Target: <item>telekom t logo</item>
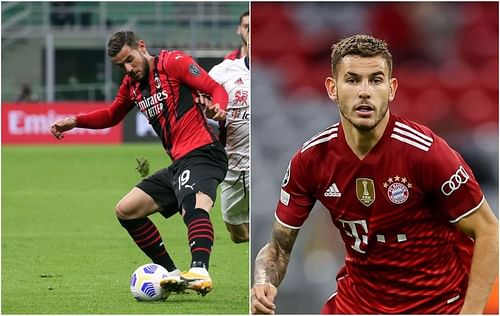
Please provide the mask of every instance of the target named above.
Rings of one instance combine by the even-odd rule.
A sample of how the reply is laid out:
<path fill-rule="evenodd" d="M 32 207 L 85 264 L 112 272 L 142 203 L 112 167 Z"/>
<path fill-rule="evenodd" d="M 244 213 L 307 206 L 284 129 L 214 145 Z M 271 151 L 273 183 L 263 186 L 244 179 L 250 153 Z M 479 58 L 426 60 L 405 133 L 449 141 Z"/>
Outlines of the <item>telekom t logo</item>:
<path fill-rule="evenodd" d="M 367 253 L 360 248 L 361 243 L 368 244 L 368 235 L 367 237 L 368 230 L 366 220 L 355 220 L 351 221 L 339 219 L 339 221 L 342 225 L 347 236 L 352 237 L 355 239 L 354 245 L 351 245 L 351 248 L 360 253 Z M 358 234 L 358 229 L 359 225 L 362 229 L 361 234 Z"/>

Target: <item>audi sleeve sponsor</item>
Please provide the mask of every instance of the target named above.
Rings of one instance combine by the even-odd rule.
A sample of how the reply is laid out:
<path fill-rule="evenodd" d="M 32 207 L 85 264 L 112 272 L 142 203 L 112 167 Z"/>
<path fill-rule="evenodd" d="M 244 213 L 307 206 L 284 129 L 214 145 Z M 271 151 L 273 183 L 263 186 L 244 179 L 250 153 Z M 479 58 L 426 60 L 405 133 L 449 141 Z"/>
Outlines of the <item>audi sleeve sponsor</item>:
<path fill-rule="evenodd" d="M 461 185 L 467 183 L 470 177 L 469 176 L 465 169 L 461 164 L 458 169 L 454 174 L 450 176 L 450 178 L 441 185 L 441 190 L 444 195 L 449 196 L 455 191 L 459 189 Z"/>
<path fill-rule="evenodd" d="M 108 103 L 100 102 L 94 103 L 73 102 L 69 103 L 2 103 L 2 144 L 37 144 L 54 143 L 63 144 L 86 143 L 122 143 L 122 123 L 110 128 L 97 130 L 76 128 L 70 131 L 66 132 L 64 140 L 58 140 L 53 137 L 49 130 L 50 124 L 57 120 L 68 116 L 93 111 L 110 105 Z"/>
<path fill-rule="evenodd" d="M 454 223 L 473 210 L 480 204 L 483 197 L 483 193 L 478 182 L 475 177 L 473 171 L 459 153 L 451 148 L 443 139 L 434 135 L 434 141 L 426 155 L 422 169 L 426 171 L 418 173 L 421 177 L 419 186 L 425 187 L 428 185 L 431 195 L 436 198 L 432 203 L 440 213 L 452 223 Z"/>

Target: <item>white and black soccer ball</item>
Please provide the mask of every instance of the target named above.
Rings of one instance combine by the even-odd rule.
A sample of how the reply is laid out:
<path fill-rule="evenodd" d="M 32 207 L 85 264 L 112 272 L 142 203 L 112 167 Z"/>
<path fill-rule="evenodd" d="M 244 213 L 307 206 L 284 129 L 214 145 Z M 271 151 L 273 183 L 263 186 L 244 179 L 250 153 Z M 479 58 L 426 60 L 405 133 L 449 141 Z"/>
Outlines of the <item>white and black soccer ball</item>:
<path fill-rule="evenodd" d="M 134 298 L 139 301 L 158 301 L 167 299 L 170 293 L 160 286 L 160 281 L 167 276 L 167 270 L 163 267 L 154 263 L 150 263 L 141 266 L 135 270 L 130 279 L 130 291 Z"/>

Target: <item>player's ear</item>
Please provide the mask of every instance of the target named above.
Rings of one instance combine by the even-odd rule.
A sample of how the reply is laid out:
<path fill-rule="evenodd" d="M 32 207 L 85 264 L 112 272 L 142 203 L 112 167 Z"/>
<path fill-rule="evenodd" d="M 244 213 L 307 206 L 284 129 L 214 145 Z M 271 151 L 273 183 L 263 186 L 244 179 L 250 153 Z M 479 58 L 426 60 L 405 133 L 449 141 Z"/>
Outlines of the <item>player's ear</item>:
<path fill-rule="evenodd" d="M 137 43 L 137 48 L 140 52 L 145 53 L 146 51 L 146 46 L 144 41 L 143 40 L 139 40 Z"/>
<path fill-rule="evenodd" d="M 398 88 L 398 82 L 396 78 L 392 78 L 390 79 L 389 94 L 389 102 L 391 102 L 394 100 L 397 88 Z"/>
<path fill-rule="evenodd" d="M 325 87 L 327 91 L 329 98 L 333 101 L 337 101 L 337 99 L 336 80 L 332 77 L 327 77 L 325 81 Z"/>

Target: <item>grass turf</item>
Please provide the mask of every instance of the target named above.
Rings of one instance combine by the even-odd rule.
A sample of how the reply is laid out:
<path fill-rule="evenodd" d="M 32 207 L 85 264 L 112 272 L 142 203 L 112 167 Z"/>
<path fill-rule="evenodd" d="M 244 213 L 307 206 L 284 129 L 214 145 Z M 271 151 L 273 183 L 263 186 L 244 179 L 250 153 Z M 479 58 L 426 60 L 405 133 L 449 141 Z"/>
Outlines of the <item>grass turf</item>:
<path fill-rule="evenodd" d="M 211 215 L 215 231 L 215 243 L 212 251 L 210 271 L 214 284 L 214 290 L 204 297 L 191 292 L 187 294 L 173 294 L 164 302 L 135 302 L 129 291 L 129 277 L 138 266 L 151 261 L 135 245 L 124 229 L 119 224 L 114 214 L 115 203 L 141 179 L 135 170 L 135 158 L 146 156 L 151 162 L 151 173 L 167 165 L 169 161 L 158 143 L 134 145 L 98 146 L 2 146 L 2 273 L 1 312 L 9 314 L 248 314 L 249 257 L 248 244 L 232 244 L 222 220 L 218 199 Z M 151 217 L 161 232 L 164 242 L 179 268 L 186 270 L 190 262 L 190 255 L 187 243 L 186 228 L 179 215 L 167 220 L 157 213 Z"/>

